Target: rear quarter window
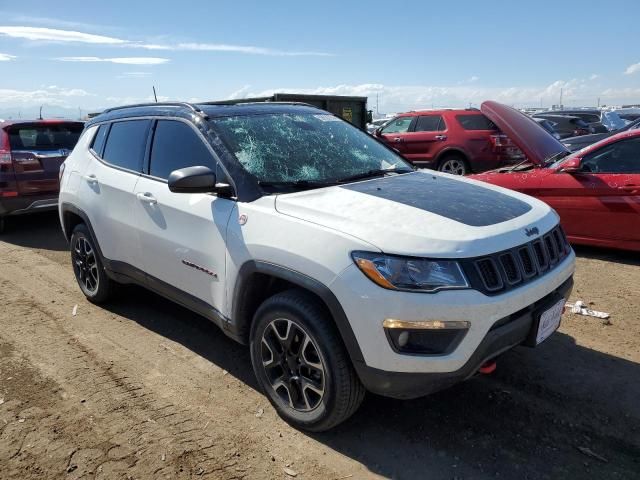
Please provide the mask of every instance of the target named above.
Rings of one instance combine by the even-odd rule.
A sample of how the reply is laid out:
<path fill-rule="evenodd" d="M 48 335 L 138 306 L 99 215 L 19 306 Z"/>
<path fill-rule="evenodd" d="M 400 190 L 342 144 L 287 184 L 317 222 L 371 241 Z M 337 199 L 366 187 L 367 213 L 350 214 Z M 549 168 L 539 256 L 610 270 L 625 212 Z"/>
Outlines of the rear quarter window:
<path fill-rule="evenodd" d="M 108 130 L 110 125 L 108 124 L 104 124 L 99 126 L 92 143 L 91 148 L 98 156 L 102 156 Z"/>
<path fill-rule="evenodd" d="M 102 157 L 105 161 L 115 166 L 138 172 L 142 171 L 142 166 L 150 122 L 149 120 L 128 120 L 116 122 L 112 124 L 107 138 Z"/>
<path fill-rule="evenodd" d="M 466 130 L 498 130 L 494 123 L 489 120 L 488 118 L 481 114 L 469 114 L 467 115 L 457 115 L 456 119 L 462 128 Z"/>

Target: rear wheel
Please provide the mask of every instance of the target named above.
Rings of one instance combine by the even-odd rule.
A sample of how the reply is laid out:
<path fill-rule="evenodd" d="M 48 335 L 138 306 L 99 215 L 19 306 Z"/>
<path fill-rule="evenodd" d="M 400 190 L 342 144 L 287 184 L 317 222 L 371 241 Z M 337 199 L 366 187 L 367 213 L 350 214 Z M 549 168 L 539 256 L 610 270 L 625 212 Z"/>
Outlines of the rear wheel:
<path fill-rule="evenodd" d="M 348 418 L 357 410 L 363 399 L 365 392 L 352 366 L 341 340 L 325 310 L 314 298 L 302 291 L 290 290 L 275 295 L 264 302 L 255 314 L 250 335 L 251 358 L 255 374 L 263 390 L 281 417 L 296 427 L 311 431 L 322 431 L 330 429 Z"/>
<path fill-rule="evenodd" d="M 71 238 L 71 256 L 74 273 L 77 281 L 82 291 L 88 300 L 94 303 L 101 303 L 107 301 L 111 296 L 113 289 L 113 281 L 106 275 L 96 247 L 85 224 L 79 224 L 74 229 Z"/>
<path fill-rule="evenodd" d="M 448 156 L 441 160 L 438 169 L 440 171 L 446 173 L 463 176 L 469 173 L 469 168 L 465 159 L 459 156 Z"/>

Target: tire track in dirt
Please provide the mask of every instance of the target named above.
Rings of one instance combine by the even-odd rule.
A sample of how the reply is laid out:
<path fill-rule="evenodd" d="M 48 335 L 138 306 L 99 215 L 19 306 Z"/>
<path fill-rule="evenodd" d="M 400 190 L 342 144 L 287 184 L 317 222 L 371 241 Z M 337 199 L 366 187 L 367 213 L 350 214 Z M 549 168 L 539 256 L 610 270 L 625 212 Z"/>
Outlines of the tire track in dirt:
<path fill-rule="evenodd" d="M 155 349 L 142 344 L 151 338 L 134 339 L 133 335 L 141 333 L 139 326 L 79 299 L 73 277 L 46 259 L 15 249 L 2 251 L 0 246 L 0 290 L 11 315 L 2 312 L 2 339 L 26 357 L 36 367 L 21 367 L 36 376 L 41 372 L 49 379 L 50 402 L 29 413 L 14 404 L 13 415 L 30 415 L 37 429 L 28 431 L 15 427 L 3 429 L 0 444 L 14 446 L 0 452 L 0 463 L 9 462 L 11 472 L 18 478 L 66 473 L 68 478 L 79 478 L 88 475 L 98 478 L 114 478 L 129 475 L 140 478 L 203 478 L 282 478 L 282 468 L 287 464 L 310 477 L 339 478 L 340 472 L 320 464 L 304 452 L 314 441 L 288 428 L 273 414 L 258 419 L 251 410 L 258 403 L 267 410 L 266 400 L 255 391 L 247 397 L 241 382 L 166 339 L 153 338 Z M 44 439 L 51 434 L 54 424 L 58 424 L 55 442 L 46 442 L 41 451 L 16 449 L 36 433 Z M 211 389 L 223 389 L 220 401 L 211 401 Z M 336 465 L 355 470 L 359 465 L 343 461 Z M 77 317 L 70 316 L 75 301 L 79 304 Z M 38 466 L 34 471 L 20 469 L 21 465 Z M 202 380 L 212 386 L 205 395 Z M 188 376 L 175 374 L 179 370 L 190 372 Z M 155 337 L 155 333 L 147 332 L 143 337 Z M 286 458 L 274 451 L 287 451 Z M 27 362 L 10 357 L 12 362 Z M 152 359 L 142 357 L 152 352 Z M 6 424 L 22 426 L 25 422 Z M 175 384 L 173 379 L 185 376 Z"/>

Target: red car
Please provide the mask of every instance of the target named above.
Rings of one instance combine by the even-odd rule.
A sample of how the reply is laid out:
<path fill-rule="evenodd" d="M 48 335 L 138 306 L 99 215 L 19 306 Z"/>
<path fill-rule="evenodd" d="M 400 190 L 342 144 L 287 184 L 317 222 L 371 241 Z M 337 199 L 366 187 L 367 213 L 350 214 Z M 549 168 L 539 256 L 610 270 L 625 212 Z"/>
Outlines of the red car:
<path fill-rule="evenodd" d="M 83 129 L 83 123 L 63 120 L 37 120 L 35 121 L 0 121 L 0 233 L 4 228 L 6 216 L 18 215 L 57 208 L 59 187 L 59 167 L 74 147 Z"/>
<path fill-rule="evenodd" d="M 374 132 L 375 136 L 399 152 L 409 161 L 418 167 L 430 168 L 453 174 L 462 175 L 472 172 L 480 172 L 521 161 L 523 153 L 488 119 L 478 109 L 409 111 L 399 115 Z"/>
<path fill-rule="evenodd" d="M 560 216 L 563 227 L 572 243 L 640 251 L 640 130 L 630 130 L 607 138 L 572 154 L 567 148 L 529 117 L 518 111 L 496 102 L 489 101 L 482 104 L 482 112 L 505 132 L 526 155 L 526 163 L 507 168 L 472 176 L 472 178 L 521 192 L 536 197 L 552 206 Z"/>

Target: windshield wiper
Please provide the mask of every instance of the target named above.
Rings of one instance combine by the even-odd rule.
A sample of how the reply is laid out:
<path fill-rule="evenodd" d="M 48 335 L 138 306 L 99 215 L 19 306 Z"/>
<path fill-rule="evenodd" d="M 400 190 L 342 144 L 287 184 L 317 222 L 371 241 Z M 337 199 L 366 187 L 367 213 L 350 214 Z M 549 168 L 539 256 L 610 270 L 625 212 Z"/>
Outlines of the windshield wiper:
<path fill-rule="evenodd" d="M 414 172 L 414 170 L 406 168 L 402 169 L 391 168 L 389 169 L 374 169 L 364 172 L 335 180 L 336 183 L 344 183 L 352 181 L 385 175 L 389 173 L 397 173 L 397 174 Z"/>
<path fill-rule="evenodd" d="M 329 186 L 337 184 L 335 181 L 325 181 L 303 180 L 296 180 L 294 181 L 258 181 L 258 184 L 263 187 L 293 187 L 312 188 Z"/>
<path fill-rule="evenodd" d="M 555 154 L 545 159 L 543 163 L 546 165 L 553 163 L 571 154 L 572 153 L 567 151 L 563 151 Z"/>

